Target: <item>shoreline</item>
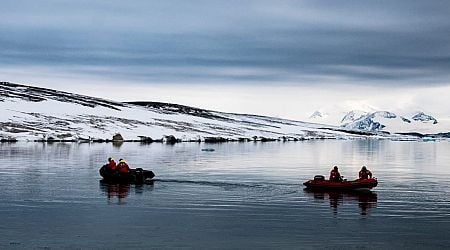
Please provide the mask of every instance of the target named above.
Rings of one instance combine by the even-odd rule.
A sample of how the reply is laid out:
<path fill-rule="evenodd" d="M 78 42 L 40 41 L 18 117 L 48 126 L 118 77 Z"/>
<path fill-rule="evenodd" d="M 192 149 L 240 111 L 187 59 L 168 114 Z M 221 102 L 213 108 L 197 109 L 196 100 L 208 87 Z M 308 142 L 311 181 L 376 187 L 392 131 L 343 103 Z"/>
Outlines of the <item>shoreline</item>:
<path fill-rule="evenodd" d="M 277 139 L 273 138 L 255 139 L 257 140 L 249 139 L 241 139 L 223 138 L 219 140 L 186 140 L 166 141 L 162 139 L 157 139 L 150 142 L 149 141 L 133 140 L 122 140 L 118 141 L 106 139 L 82 140 L 15 140 L 1 139 L 0 143 L 49 143 L 47 144 L 56 143 L 79 143 L 77 144 L 109 143 L 113 144 L 120 145 L 124 143 L 130 143 L 151 144 L 156 143 L 174 145 L 172 144 L 185 143 L 199 143 L 210 144 L 233 143 L 252 143 L 281 142 L 285 143 L 288 142 L 316 141 L 331 140 L 378 140 L 401 141 L 407 141 L 430 142 L 449 141 L 449 138 L 397 138 L 375 137 L 349 137 L 347 138 L 319 138 L 297 139 L 299 138 L 291 139 Z"/>

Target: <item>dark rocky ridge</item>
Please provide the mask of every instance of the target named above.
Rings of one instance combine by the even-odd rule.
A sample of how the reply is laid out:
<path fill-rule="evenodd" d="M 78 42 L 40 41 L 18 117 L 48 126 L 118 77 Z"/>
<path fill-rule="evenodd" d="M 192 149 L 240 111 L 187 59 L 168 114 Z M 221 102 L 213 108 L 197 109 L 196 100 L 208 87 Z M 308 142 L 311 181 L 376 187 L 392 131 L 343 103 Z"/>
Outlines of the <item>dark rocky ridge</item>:
<path fill-rule="evenodd" d="M 28 101 L 35 102 L 39 102 L 47 100 L 54 100 L 69 103 L 74 103 L 94 108 L 94 107 L 99 106 L 110 108 L 116 110 L 121 110 L 119 109 L 125 105 L 123 103 L 110 101 L 98 98 L 91 97 L 83 95 L 76 94 L 44 88 L 23 85 L 7 82 L 0 82 L 0 101 L 2 101 L 6 98 L 16 98 Z"/>

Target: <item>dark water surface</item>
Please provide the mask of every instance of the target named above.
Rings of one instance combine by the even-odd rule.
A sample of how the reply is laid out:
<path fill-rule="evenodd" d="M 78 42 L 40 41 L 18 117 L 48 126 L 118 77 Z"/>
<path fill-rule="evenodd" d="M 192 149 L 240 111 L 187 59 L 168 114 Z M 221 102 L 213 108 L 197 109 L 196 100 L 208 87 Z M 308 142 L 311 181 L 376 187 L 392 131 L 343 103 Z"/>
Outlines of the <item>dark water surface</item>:
<path fill-rule="evenodd" d="M 450 248 L 450 142 L 396 142 L 384 140 L 327 140 L 284 143 L 236 143 L 210 144 L 184 143 L 175 145 L 126 143 L 118 147 L 111 144 L 90 144 L 62 143 L 48 144 L 30 143 L 0 144 L 0 248 L 24 249 L 35 248 L 55 249 L 66 248 L 166 248 L 210 249 L 214 248 L 253 249 L 358 248 L 399 249 Z M 370 193 L 318 193 L 304 191 L 301 183 L 316 174 L 326 175 L 334 164 L 340 166 L 341 173 L 349 179 L 354 178 L 363 163 L 379 178 L 379 186 Z M 104 185 L 99 182 L 98 169 L 109 156 L 125 158 L 131 166 L 152 169 L 157 175 L 153 185 Z M 215 152 L 204 152 L 202 148 L 214 148 Z"/>

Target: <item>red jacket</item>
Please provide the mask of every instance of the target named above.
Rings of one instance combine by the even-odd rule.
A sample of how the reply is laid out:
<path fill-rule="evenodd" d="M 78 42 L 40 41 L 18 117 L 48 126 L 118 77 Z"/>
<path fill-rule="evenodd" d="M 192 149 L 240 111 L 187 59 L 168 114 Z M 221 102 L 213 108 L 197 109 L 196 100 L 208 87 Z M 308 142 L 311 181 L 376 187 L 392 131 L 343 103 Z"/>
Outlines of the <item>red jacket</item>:
<path fill-rule="evenodd" d="M 123 174 L 129 173 L 130 169 L 127 163 L 123 162 L 119 162 L 118 166 L 117 164 L 117 168 L 120 174 L 121 173 L 125 173 Z"/>
<path fill-rule="evenodd" d="M 112 171 L 115 171 L 117 168 L 116 162 L 113 160 L 112 160 L 107 164 L 107 168 Z"/>

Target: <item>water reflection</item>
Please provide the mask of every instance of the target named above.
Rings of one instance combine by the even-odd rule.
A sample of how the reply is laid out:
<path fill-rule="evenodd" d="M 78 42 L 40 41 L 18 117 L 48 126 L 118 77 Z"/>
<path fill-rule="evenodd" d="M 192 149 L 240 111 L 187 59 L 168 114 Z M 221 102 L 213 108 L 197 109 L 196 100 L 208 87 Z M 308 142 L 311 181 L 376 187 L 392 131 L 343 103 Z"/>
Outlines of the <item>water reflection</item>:
<path fill-rule="evenodd" d="M 112 143 L 113 147 L 118 148 L 120 148 L 123 144 L 125 142 L 121 141 L 113 141 Z"/>
<path fill-rule="evenodd" d="M 373 192 L 369 191 L 362 192 L 354 191 L 341 192 L 333 191 L 323 191 L 311 190 L 305 189 L 305 193 L 314 197 L 314 199 L 323 201 L 328 199 L 330 204 L 330 208 L 332 208 L 334 214 L 338 214 L 338 207 L 345 204 L 353 204 L 357 203 L 360 210 L 360 215 L 368 215 L 369 210 L 376 207 L 377 201 L 377 194 Z"/>
<path fill-rule="evenodd" d="M 130 186 L 130 184 L 122 184 L 108 183 L 101 181 L 100 182 L 100 187 L 102 191 L 107 197 L 108 203 L 126 204 L 125 203 L 125 198 L 129 196 Z"/>
<path fill-rule="evenodd" d="M 116 183 L 111 183 L 105 182 L 102 180 L 98 183 L 100 183 L 100 187 L 101 191 L 105 194 L 107 198 L 108 204 L 126 204 L 126 199 L 130 194 L 130 190 L 134 189 L 134 193 L 138 195 L 142 195 L 146 190 L 153 190 L 153 181 L 147 181 L 143 184 L 138 184 Z"/>

